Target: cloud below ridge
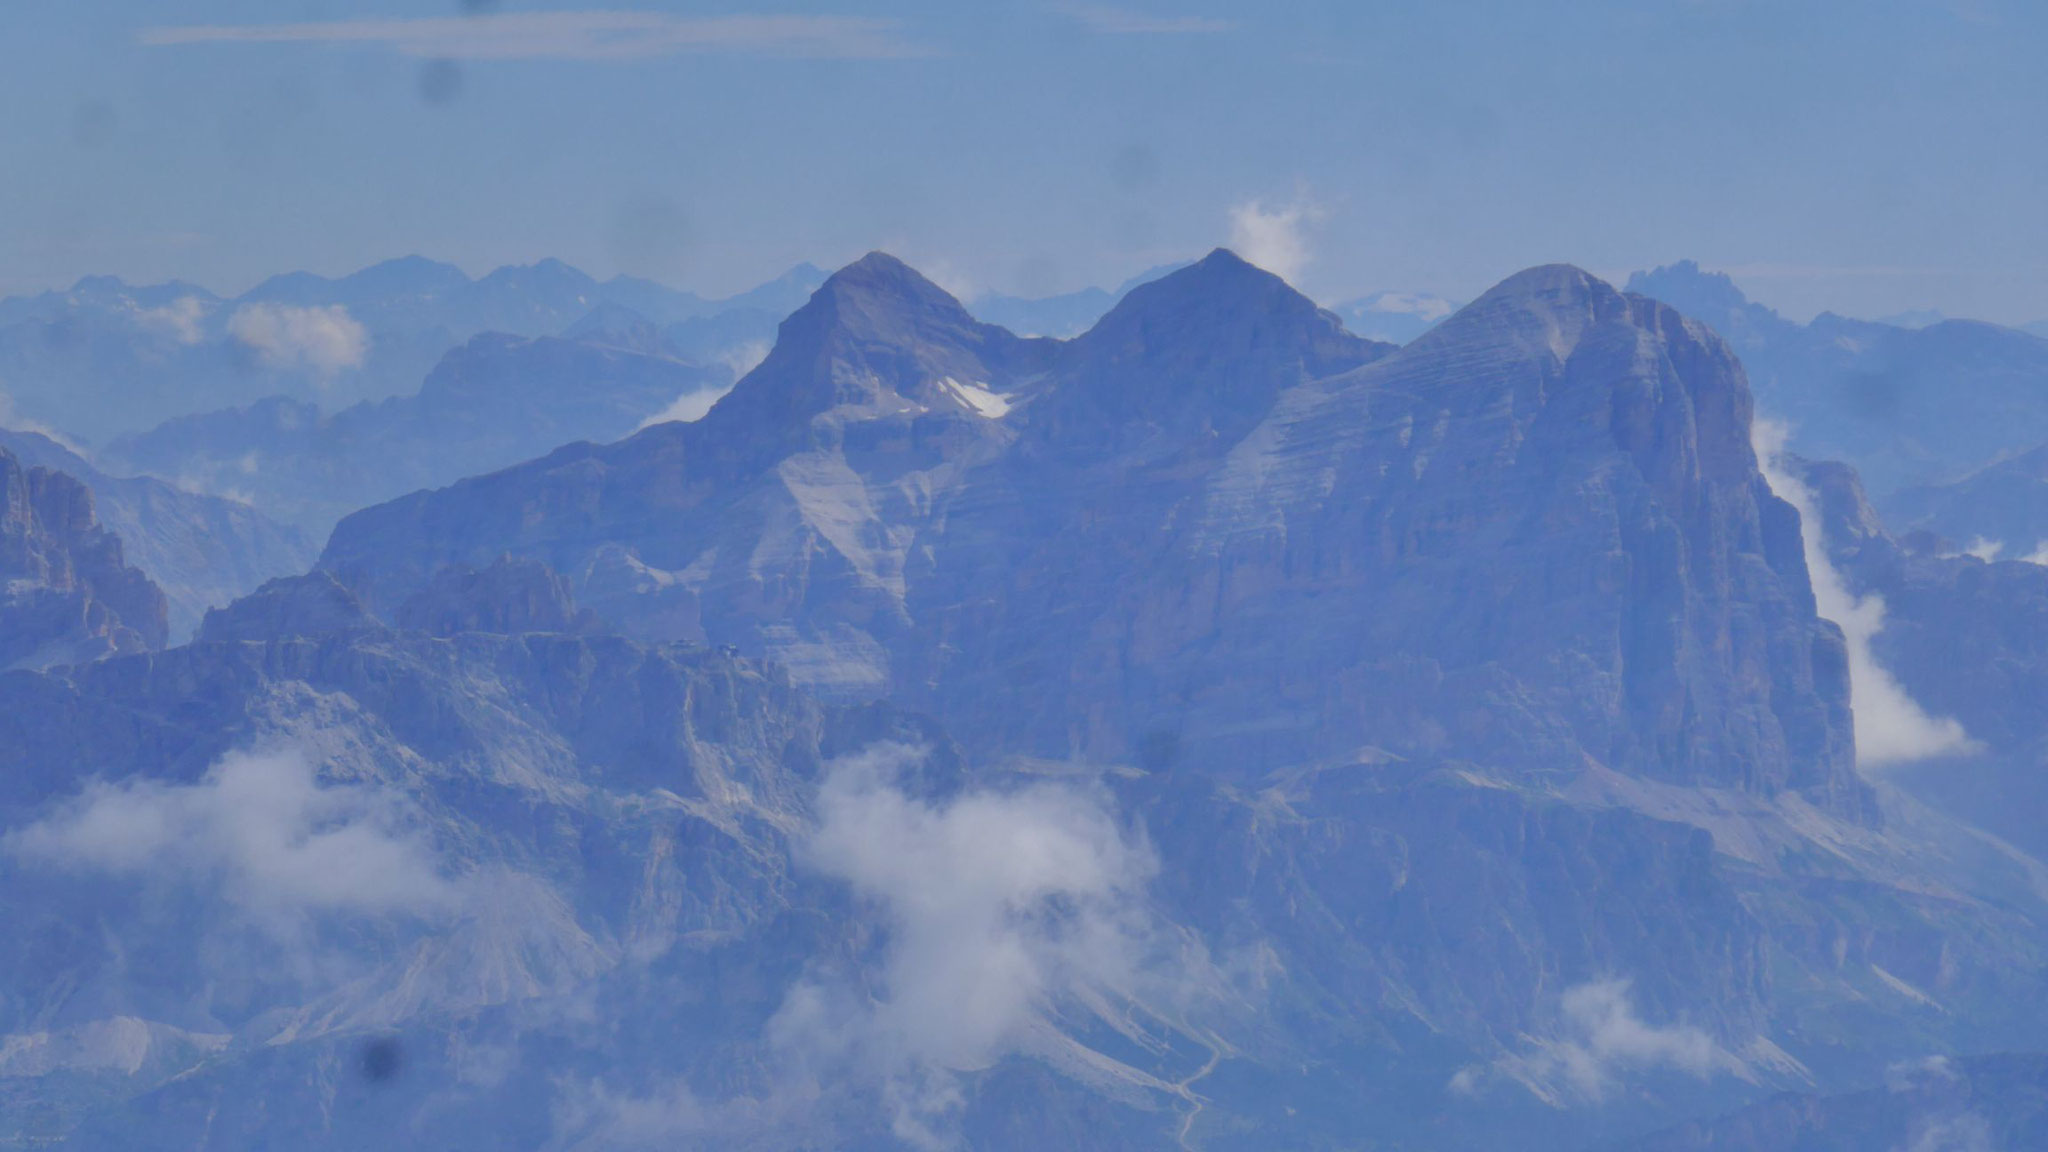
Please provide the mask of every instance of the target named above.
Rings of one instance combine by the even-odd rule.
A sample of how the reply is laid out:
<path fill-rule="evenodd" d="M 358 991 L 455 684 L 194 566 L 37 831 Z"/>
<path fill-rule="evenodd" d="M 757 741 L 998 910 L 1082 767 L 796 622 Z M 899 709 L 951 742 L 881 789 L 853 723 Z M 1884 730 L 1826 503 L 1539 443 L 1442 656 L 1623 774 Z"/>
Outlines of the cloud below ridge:
<path fill-rule="evenodd" d="M 1957 720 L 1930 715 L 1877 659 L 1871 642 L 1884 626 L 1885 603 L 1879 595 L 1856 596 L 1830 560 L 1816 495 L 1785 465 L 1786 427 L 1760 418 L 1753 424 L 1753 440 L 1761 469 L 1774 494 L 1792 504 L 1799 512 L 1803 545 L 1819 615 L 1841 627 L 1847 643 L 1858 764 L 1868 767 L 1894 764 L 1971 751 L 1975 746 Z"/>
<path fill-rule="evenodd" d="M 1033 1050 L 1059 1005 L 1096 996 L 1134 999 L 1180 978 L 1149 963 L 1151 926 L 1141 896 L 1158 865 L 1148 846 L 1127 834 L 1095 796 L 1078 789 L 1044 784 L 1013 792 L 973 792 L 939 803 L 908 795 L 895 778 L 918 754 L 895 746 L 836 763 L 820 790 L 817 828 L 800 851 L 809 867 L 848 884 L 858 897 L 875 905 L 890 929 L 878 995 L 866 996 L 812 978 L 793 988 L 769 1029 L 778 1049 L 825 1075 L 840 1067 L 880 1076 L 882 1099 L 899 1137 L 919 1146 L 942 1146 L 944 1118 L 962 1103 L 955 1074 L 986 1068 L 1008 1055 Z"/>
<path fill-rule="evenodd" d="M 1701 1029 L 1681 1024 L 1651 1024 L 1637 1013 L 1627 980 L 1607 979 L 1584 982 L 1567 989 L 1561 998 L 1558 1033 L 1537 1043 L 1532 1050 L 1496 1061 L 1492 1068 L 1550 1103 L 1602 1104 L 1627 1074 L 1657 1071 L 1677 1072 L 1703 1080 L 1718 1074 L 1746 1075 L 1746 1064 Z M 1448 1085 L 1455 1094 L 1472 1095 L 1479 1092 L 1486 1066 L 1473 1066 L 1460 1071 Z"/>
<path fill-rule="evenodd" d="M 227 331 L 234 340 L 256 352 L 269 369 L 284 371 L 306 371 L 325 380 L 343 371 L 361 367 L 367 356 L 370 340 L 368 330 L 341 305 L 307 307 L 268 303 L 242 305 L 228 320 Z"/>
<path fill-rule="evenodd" d="M 181 786 L 146 780 L 94 784 L 50 816 L 0 838 L 0 850 L 28 863 L 129 877 L 167 877 L 216 885 L 226 899 L 260 921 L 287 927 L 299 914 L 319 912 L 426 916 L 448 911 L 459 901 L 456 883 L 443 875 L 423 835 L 414 828 L 410 811 L 397 795 L 367 786 L 321 784 L 307 760 L 295 751 L 229 754 L 196 783 Z"/>

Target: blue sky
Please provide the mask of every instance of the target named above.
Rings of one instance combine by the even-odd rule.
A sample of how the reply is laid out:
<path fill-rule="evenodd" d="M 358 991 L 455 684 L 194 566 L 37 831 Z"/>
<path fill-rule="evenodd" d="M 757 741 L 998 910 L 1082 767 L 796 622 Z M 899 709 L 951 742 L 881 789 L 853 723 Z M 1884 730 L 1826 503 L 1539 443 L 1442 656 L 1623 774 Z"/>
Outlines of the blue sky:
<path fill-rule="evenodd" d="M 2013 323 L 2048 316 L 2048 5 L 2038 0 L 1649 0 L 1088 4 L 922 0 L 566 4 L 541 0 L 65 0 L 7 0 L 0 26 L 0 293 L 39 289 L 97 271 L 150 280 L 178 275 L 227 292 L 288 267 L 336 273 L 409 251 L 450 259 L 474 271 L 555 254 L 598 274 L 630 271 L 707 292 L 738 290 L 805 258 L 829 266 L 882 246 L 961 288 L 1039 294 L 1103 282 L 1231 240 L 1233 209 L 1299 210 L 1300 285 L 1326 301 L 1386 288 L 1468 297 L 1522 266 L 1563 259 L 1608 275 L 1689 256 L 1732 272 L 1754 295 L 1801 317 L 1825 307 L 1862 316 L 1923 307 Z"/>

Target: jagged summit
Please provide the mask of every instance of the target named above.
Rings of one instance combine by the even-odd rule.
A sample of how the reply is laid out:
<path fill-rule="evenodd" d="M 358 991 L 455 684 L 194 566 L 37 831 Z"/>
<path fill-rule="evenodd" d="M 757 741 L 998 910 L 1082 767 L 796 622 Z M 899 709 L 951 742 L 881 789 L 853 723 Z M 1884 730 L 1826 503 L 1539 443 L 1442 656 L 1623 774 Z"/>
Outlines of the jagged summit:
<path fill-rule="evenodd" d="M 1689 299 L 1705 309 L 1738 311 L 1751 305 L 1748 298 L 1726 273 L 1704 271 L 1696 260 L 1684 259 L 1673 264 L 1633 273 L 1627 283 L 1627 291 L 1673 302 L 1678 298 Z"/>

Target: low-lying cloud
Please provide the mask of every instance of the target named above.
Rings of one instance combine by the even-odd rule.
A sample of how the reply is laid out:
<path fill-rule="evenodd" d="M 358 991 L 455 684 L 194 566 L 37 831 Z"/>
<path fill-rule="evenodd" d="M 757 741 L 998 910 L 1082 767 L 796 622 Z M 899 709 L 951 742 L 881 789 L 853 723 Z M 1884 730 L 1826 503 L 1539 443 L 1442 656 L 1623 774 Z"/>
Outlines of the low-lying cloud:
<path fill-rule="evenodd" d="M 1704 1080 L 1718 1074 L 1743 1074 L 1746 1065 L 1701 1029 L 1680 1024 L 1655 1025 L 1644 1020 L 1634 1007 L 1628 981 L 1609 978 L 1576 985 L 1562 995 L 1558 1031 L 1526 1053 L 1511 1056 L 1493 1065 L 1496 1071 L 1553 1103 L 1602 1103 L 1628 1076 L 1651 1072 L 1676 1072 Z M 1478 1091 L 1485 1070 L 1473 1067 L 1460 1072 L 1450 1084 L 1454 1092 L 1469 1093 Z"/>
<path fill-rule="evenodd" d="M 942 1145 L 944 1118 L 962 1102 L 954 1074 L 988 1067 L 1005 1056 L 1026 1050 L 1057 1007 L 1084 997 L 1137 997 L 1145 983 L 1149 928 L 1141 896 L 1157 865 L 1147 845 L 1124 830 L 1094 794 L 1047 784 L 1012 792 L 978 792 L 937 803 L 909 795 L 897 785 L 897 775 L 915 755 L 892 747 L 837 763 L 821 788 L 818 825 L 801 851 L 808 866 L 848 884 L 889 926 L 879 992 L 863 996 L 825 981 L 807 980 L 792 991 L 770 1027 L 776 1048 L 821 1071 L 862 1069 L 877 1075 L 898 1136 L 924 1146 Z"/>
<path fill-rule="evenodd" d="M 0 838 L 0 848 L 25 863 L 134 878 L 166 878 L 216 888 L 225 899 L 259 921 L 286 925 L 305 913 L 427 916 L 449 911 L 458 901 L 456 883 L 443 874 L 410 806 L 395 793 L 371 786 L 320 783 L 307 759 L 294 751 L 228 754 L 196 784 L 176 785 L 144 780 L 95 784 L 47 818 Z"/>
<path fill-rule="evenodd" d="M 706 389 L 687 392 L 679 396 L 661 411 L 648 417 L 641 422 L 636 431 L 658 424 L 674 422 L 694 422 L 704 417 L 731 389 Z"/>
<path fill-rule="evenodd" d="M 1301 202 L 1269 209 L 1262 201 L 1253 200 L 1238 205 L 1231 210 L 1231 248 L 1242 258 L 1292 283 L 1313 259 L 1308 230 L 1322 216 L 1319 208 Z"/>
<path fill-rule="evenodd" d="M 186 295 L 157 308 L 141 309 L 134 314 L 136 322 L 144 331 L 183 346 L 198 345 L 204 338 L 205 303 L 198 296 Z"/>
<path fill-rule="evenodd" d="M 303 371 L 324 379 L 363 365 L 371 342 L 367 330 L 342 305 L 308 306 L 258 303 L 240 306 L 230 318 L 226 329 L 233 339 L 256 352 L 266 366 L 278 371 Z"/>
<path fill-rule="evenodd" d="M 1864 766 L 1890 765 L 1969 751 L 1974 745 L 1960 724 L 1952 718 L 1932 716 L 1914 700 L 1874 655 L 1872 641 L 1884 627 L 1885 603 L 1879 595 L 1856 596 L 1830 560 L 1816 496 L 1784 463 L 1787 428 L 1771 421 L 1756 420 L 1752 434 L 1761 469 L 1774 494 L 1792 504 L 1799 512 L 1804 550 L 1819 615 L 1837 624 L 1845 634 L 1848 652 L 1857 759 Z"/>

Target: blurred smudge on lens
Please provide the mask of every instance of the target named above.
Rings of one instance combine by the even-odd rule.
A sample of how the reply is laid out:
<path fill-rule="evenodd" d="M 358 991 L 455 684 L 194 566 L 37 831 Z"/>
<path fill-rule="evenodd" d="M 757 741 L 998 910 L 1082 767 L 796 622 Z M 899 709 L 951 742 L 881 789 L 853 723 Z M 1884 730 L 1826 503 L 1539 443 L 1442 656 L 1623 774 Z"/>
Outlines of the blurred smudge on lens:
<path fill-rule="evenodd" d="M 451 103 L 460 95 L 464 80 L 460 66 L 454 61 L 446 59 L 434 59 L 423 64 L 418 77 L 418 87 L 420 98 L 427 104 L 439 106 Z"/>
<path fill-rule="evenodd" d="M 112 105 L 104 100 L 94 98 L 80 101 L 74 109 L 71 126 L 74 142 L 83 147 L 99 147 L 110 141 L 118 128 L 119 118 Z"/>

